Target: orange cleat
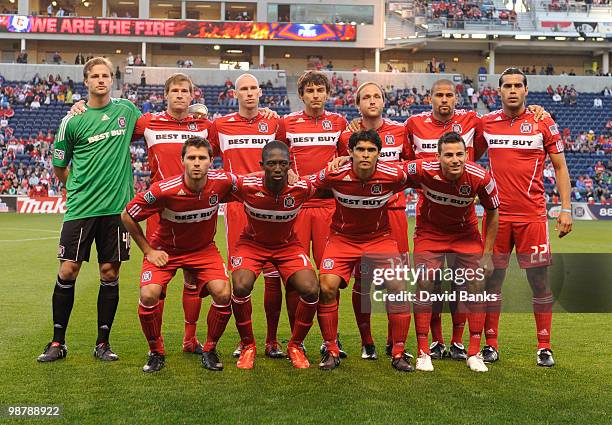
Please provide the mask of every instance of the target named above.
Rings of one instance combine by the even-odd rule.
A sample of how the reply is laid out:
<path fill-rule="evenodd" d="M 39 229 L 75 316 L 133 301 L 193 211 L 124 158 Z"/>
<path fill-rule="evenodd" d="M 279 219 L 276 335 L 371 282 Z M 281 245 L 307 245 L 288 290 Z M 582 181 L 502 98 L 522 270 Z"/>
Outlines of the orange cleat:
<path fill-rule="evenodd" d="M 309 368 L 310 364 L 309 361 L 301 347 L 297 345 L 289 344 L 287 347 L 288 356 L 292 363 L 294 367 L 300 369 L 304 369 Z"/>
<path fill-rule="evenodd" d="M 255 344 L 251 344 L 244 347 L 236 364 L 238 369 L 252 369 L 254 365 L 254 361 L 256 354 L 256 348 Z"/>

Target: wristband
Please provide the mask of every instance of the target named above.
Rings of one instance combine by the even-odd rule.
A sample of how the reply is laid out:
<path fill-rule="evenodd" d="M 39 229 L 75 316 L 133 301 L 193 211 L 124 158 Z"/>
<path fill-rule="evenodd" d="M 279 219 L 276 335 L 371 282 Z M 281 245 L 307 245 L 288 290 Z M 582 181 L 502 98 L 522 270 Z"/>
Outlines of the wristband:
<path fill-rule="evenodd" d="M 560 210 L 561 212 L 572 213 L 572 210 L 570 209 L 562 209 Z"/>

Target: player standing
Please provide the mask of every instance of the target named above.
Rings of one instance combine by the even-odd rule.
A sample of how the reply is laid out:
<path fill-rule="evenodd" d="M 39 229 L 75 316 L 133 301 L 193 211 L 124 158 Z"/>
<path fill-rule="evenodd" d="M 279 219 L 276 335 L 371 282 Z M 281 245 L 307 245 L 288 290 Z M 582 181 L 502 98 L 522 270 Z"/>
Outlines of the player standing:
<path fill-rule="evenodd" d="M 526 270 L 527 279 L 533 292 L 533 307 L 538 339 L 537 362 L 539 366 L 552 367 L 554 363 L 550 342 L 553 298 L 548 278 L 547 269 L 551 262 L 546 203 L 544 196 L 543 171 L 547 154 L 555 170 L 556 181 L 561 200 L 561 212 L 557 220 L 557 229 L 561 238 L 572 231 L 572 220 L 570 194 L 571 185 L 563 151 L 564 147 L 556 124 L 550 117 L 536 123 L 534 114 L 525 107 L 525 100 L 528 92 L 526 76 L 517 68 L 508 68 L 500 75 L 499 84 L 503 109 L 483 116 L 483 133 L 487 143 L 491 172 L 497 184 L 501 203 L 499 209 L 499 228 L 494 249 L 495 272 L 487 281 L 487 291 L 500 295 L 510 254 L 515 246 L 520 267 Z M 498 360 L 498 326 L 501 304 L 501 296 L 492 311 L 488 312 L 485 325 L 486 345 L 483 350 L 484 360 L 490 362 Z"/>
<path fill-rule="evenodd" d="M 94 355 L 98 359 L 106 361 L 118 360 L 118 356 L 110 348 L 109 337 L 119 299 L 119 271 L 121 262 L 129 259 L 129 235 L 121 223 L 120 214 L 133 195 L 133 181 L 129 148 L 135 123 L 141 112 L 130 102 L 124 99 L 112 99 L 110 95 L 113 79 L 113 67 L 110 61 L 100 56 L 88 61 L 83 68 L 84 82 L 88 90 L 88 110 L 80 116 L 67 115 L 62 121 L 56 135 L 53 153 L 54 174 L 65 184 L 67 193 L 66 212 L 61 232 L 58 254 L 60 265 L 52 299 L 54 331 L 53 339 L 38 358 L 39 363 L 53 361 L 66 357 L 65 334 L 74 301 L 74 287 L 83 261 L 89 261 L 91 245 L 95 239 L 98 256 L 100 283 L 97 306 L 98 312 L 98 333 Z"/>
<path fill-rule="evenodd" d="M 161 329 L 162 315 L 160 300 L 165 298 L 167 284 L 174 276 L 178 268 L 189 271 L 198 294 L 211 294 L 213 302 L 207 316 L 208 332 L 206 343 L 202 349 L 202 365 L 208 369 L 218 371 L 223 368 L 216 351 L 217 342 L 223 333 L 231 315 L 230 292 L 228 277 L 223 260 L 214 242 L 219 204 L 234 188 L 235 178 L 228 173 L 209 170 L 213 158 L 211 145 L 204 139 L 193 137 L 184 142 L 182 150 L 183 174 L 169 177 L 153 184 L 147 192 L 139 193 L 126 207 L 122 214 L 122 221 L 144 254 L 140 283 L 140 298 L 138 311 L 142 328 L 150 347 L 149 358 L 142 371 L 155 373 L 165 366 L 165 352 Z M 160 219 L 154 234 L 146 239 L 138 222 L 146 219 L 157 213 Z"/>
<path fill-rule="evenodd" d="M 261 165 L 265 173 L 264 177 L 239 177 L 234 196 L 242 201 L 247 217 L 247 224 L 230 259 L 232 274 L 232 305 L 241 339 L 242 349 L 236 367 L 243 369 L 253 369 L 256 350 L 252 327 L 252 308 L 250 296 L 254 283 L 265 264 L 271 263 L 278 269 L 286 285 L 292 285 L 300 296 L 295 312 L 295 321 L 292 330 L 292 336 L 287 348 L 289 358 L 295 368 L 309 368 L 309 362 L 305 355 L 302 344 L 312 324 L 317 308 L 319 285 L 308 255 L 294 233 L 294 225 L 300 209 L 307 199 L 315 192 L 309 180 L 299 180 L 293 184 L 288 184 L 288 173 L 291 166 L 289 149 L 282 141 L 272 141 L 263 148 Z"/>

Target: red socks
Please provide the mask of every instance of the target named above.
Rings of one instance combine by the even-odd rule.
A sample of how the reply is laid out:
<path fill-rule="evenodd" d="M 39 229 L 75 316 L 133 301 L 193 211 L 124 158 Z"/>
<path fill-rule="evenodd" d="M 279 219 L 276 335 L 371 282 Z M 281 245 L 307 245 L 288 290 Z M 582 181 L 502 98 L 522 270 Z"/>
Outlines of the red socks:
<path fill-rule="evenodd" d="M 182 301 L 185 321 L 185 329 L 183 341 L 188 342 L 196 338 L 196 334 L 197 322 L 199 318 L 202 303 L 197 285 L 192 285 L 186 282 L 184 284 Z"/>
<path fill-rule="evenodd" d="M 488 302 L 484 328 L 485 332 L 486 341 L 486 345 L 493 346 L 497 351 L 498 347 L 498 329 L 500 316 L 501 312 L 502 302 L 502 298 L 501 293 L 497 295 L 497 300 Z"/>
<path fill-rule="evenodd" d="M 296 317 L 296 312 L 298 305 L 300 301 L 300 297 L 298 291 L 291 285 L 287 285 L 285 288 L 285 297 L 287 312 L 288 317 L 291 331 L 293 331 Z"/>
<path fill-rule="evenodd" d="M 536 295 L 532 298 L 532 302 L 537 331 L 538 349 L 549 348 L 550 350 L 550 339 L 552 320 L 553 295 L 549 292 L 545 293 Z"/>
<path fill-rule="evenodd" d="M 297 307 L 295 311 L 295 320 L 292 332 L 291 343 L 298 345 L 303 342 L 309 331 L 312 326 L 314 317 L 317 311 L 318 300 L 311 303 L 307 302 L 300 297 L 299 296 Z"/>
<path fill-rule="evenodd" d="M 339 349 L 336 341 L 338 330 L 338 305 L 336 301 L 330 304 L 318 304 L 318 320 L 322 336 L 329 351 L 331 353 L 336 356 L 339 356 Z"/>
<path fill-rule="evenodd" d="M 162 355 L 165 354 L 163 341 L 163 337 L 161 335 L 161 314 L 158 303 L 153 306 L 145 306 L 140 302 L 138 308 L 138 313 L 142 329 L 148 343 L 151 352 L 156 352 Z"/>
<path fill-rule="evenodd" d="M 282 307 L 282 295 L 281 280 L 277 272 L 277 271 L 264 273 L 264 281 L 265 285 L 264 292 L 264 307 L 266 315 L 267 325 L 267 329 L 266 344 L 277 340 L 277 332 L 280 315 Z"/>
<path fill-rule="evenodd" d="M 470 312 L 467 314 L 469 322 L 470 339 L 467 353 L 468 357 L 475 355 L 480 351 L 481 340 L 482 332 L 484 327 L 486 314 L 485 311 L 485 303 L 470 303 Z"/>
<path fill-rule="evenodd" d="M 403 354 L 406 340 L 408 334 L 410 323 L 410 319 L 411 317 L 409 304 L 391 304 L 387 304 L 388 319 L 391 326 L 391 331 L 393 344 L 392 353 L 392 357 L 396 357 Z"/>
<path fill-rule="evenodd" d="M 208 326 L 206 342 L 203 347 L 203 351 L 210 351 L 214 350 L 220 338 L 224 332 L 231 315 L 231 303 L 224 305 L 219 305 L 212 303 L 207 316 L 207 328 Z"/>
<path fill-rule="evenodd" d="M 232 308 L 236 323 L 237 328 L 241 338 L 241 342 L 245 345 L 253 344 L 255 343 L 252 326 L 252 304 L 250 295 L 246 297 L 238 297 L 232 294 Z"/>
<path fill-rule="evenodd" d="M 360 285 L 353 285 L 352 296 L 352 300 L 353 310 L 360 334 L 362 345 L 374 344 L 371 332 L 371 323 L 370 319 L 371 315 L 371 307 L 369 297 L 369 293 L 362 294 Z"/>
<path fill-rule="evenodd" d="M 417 340 L 417 355 L 420 355 L 421 351 L 426 354 L 430 354 L 429 341 L 428 337 L 432 314 L 432 305 L 431 301 L 426 301 L 414 300 L 414 314 L 415 328 Z"/>

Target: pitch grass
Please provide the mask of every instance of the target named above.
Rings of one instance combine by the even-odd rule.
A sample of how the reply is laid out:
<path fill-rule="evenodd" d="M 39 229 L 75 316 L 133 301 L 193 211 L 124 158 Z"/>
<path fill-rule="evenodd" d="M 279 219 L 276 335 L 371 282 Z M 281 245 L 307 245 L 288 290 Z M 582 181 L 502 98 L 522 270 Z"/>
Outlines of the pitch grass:
<path fill-rule="evenodd" d="M 611 316 L 606 314 L 555 314 L 552 335 L 557 365 L 552 370 L 535 367 L 535 333 L 532 314 L 504 314 L 501 321 L 501 362 L 491 366 L 489 374 L 472 374 L 463 362 L 435 361 L 435 373 L 396 373 L 382 352 L 386 330 L 385 316 L 373 315 L 373 327 L 381 358 L 375 363 L 359 359 L 360 347 L 348 290 L 342 294 L 340 332 L 349 357 L 338 370 L 326 374 L 316 368 L 321 337 L 316 323 L 306 343 L 313 366 L 308 370 L 294 370 L 288 361 L 265 359 L 262 345 L 253 371 L 238 371 L 230 354 L 238 340 L 233 318 L 219 346 L 227 369 L 217 374 L 201 369 L 199 357 L 180 353 L 183 324 L 179 278 L 171 282 L 164 320 L 164 334 L 168 352 L 166 370 L 150 376 L 141 372 L 148 350 L 137 319 L 138 279 L 141 255 L 134 249 L 133 259 L 122 267 L 120 304 L 112 334 L 112 345 L 122 360 L 108 365 L 92 359 L 96 328 L 97 273 L 95 263 L 84 265 L 76 287 L 76 300 L 67 335 L 69 358 L 54 364 L 38 364 L 35 359 L 51 336 L 51 295 L 58 264 L 55 258 L 61 216 L 0 214 L 0 404 L 6 412 L 6 405 L 62 405 L 64 422 L 82 424 L 275 423 L 422 424 L 524 423 L 611 423 Z M 611 252 L 612 222 L 577 222 L 574 234 L 566 240 L 551 239 L 555 252 Z M 259 343 L 265 339 L 265 321 L 262 304 L 262 284 L 257 284 L 254 296 L 254 328 Z M 280 338 L 288 338 L 288 326 L 284 310 L 280 326 Z M 200 338 L 209 301 L 205 300 L 200 322 Z M 409 350 L 415 351 L 414 325 L 408 339 Z M 445 335 L 449 334 L 449 316 L 444 316 Z M 224 232 L 220 229 L 217 240 L 224 247 Z M 0 414 L 1 423 L 18 422 Z"/>

